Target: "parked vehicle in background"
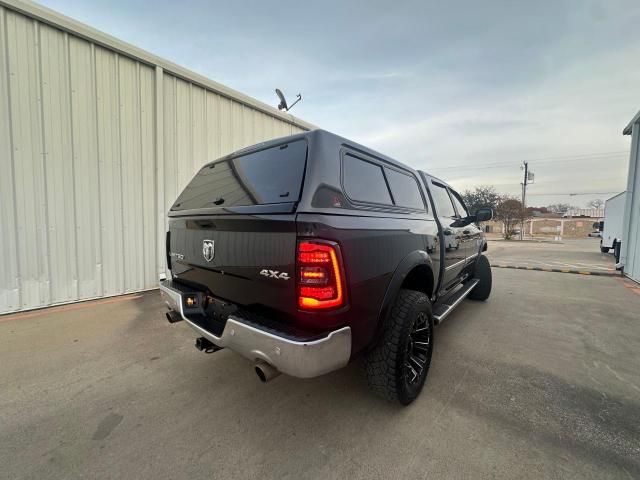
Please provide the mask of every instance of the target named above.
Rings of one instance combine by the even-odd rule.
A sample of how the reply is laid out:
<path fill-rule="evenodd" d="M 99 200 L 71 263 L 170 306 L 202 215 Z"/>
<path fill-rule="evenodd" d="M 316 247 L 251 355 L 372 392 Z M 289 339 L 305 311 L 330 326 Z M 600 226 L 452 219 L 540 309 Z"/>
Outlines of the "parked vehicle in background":
<path fill-rule="evenodd" d="M 588 234 L 589 237 L 601 237 L 604 222 L 602 219 L 601 221 L 595 222 L 592 224 L 593 231 Z"/>
<path fill-rule="evenodd" d="M 170 209 L 166 247 L 171 279 L 160 283 L 161 292 L 170 310 L 166 316 L 171 323 L 184 320 L 198 333 L 197 348 L 210 353 L 227 347 L 255 362 L 254 367 L 259 378 L 266 382 L 281 372 L 298 377 L 314 377 L 341 368 L 360 355 L 365 355 L 368 382 L 373 390 L 384 397 L 407 405 L 419 395 L 428 373 L 434 344 L 434 325 L 444 320 L 465 297 L 485 301 L 491 292 L 491 268 L 485 255 L 486 241 L 476 222 L 491 220 L 490 208 L 469 214 L 460 195 L 442 181 L 353 142 L 321 130 L 317 130 L 258 144 L 203 166 Z"/>
<path fill-rule="evenodd" d="M 605 203 L 604 222 L 601 237 L 600 248 L 602 253 L 606 253 L 613 249 L 617 263 L 619 261 L 621 244 L 623 240 L 622 236 L 624 217 L 624 211 L 626 199 L 626 192 L 621 192 L 615 196 L 607 199 Z"/>

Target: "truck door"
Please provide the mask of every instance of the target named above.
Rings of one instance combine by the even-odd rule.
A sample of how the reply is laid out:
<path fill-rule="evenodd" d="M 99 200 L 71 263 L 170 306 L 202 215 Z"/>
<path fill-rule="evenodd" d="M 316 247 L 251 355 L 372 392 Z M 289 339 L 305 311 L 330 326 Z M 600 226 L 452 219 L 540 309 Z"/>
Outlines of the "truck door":
<path fill-rule="evenodd" d="M 466 263 L 468 264 L 473 261 L 478 254 L 481 245 L 482 237 L 480 228 L 474 223 L 462 227 L 462 244 L 463 242 L 466 258 Z M 468 217 L 469 213 L 460 195 L 452 189 L 449 189 L 458 218 L 462 219 Z"/>
<path fill-rule="evenodd" d="M 429 181 L 429 188 L 434 205 L 435 210 L 434 214 L 438 219 L 442 228 L 441 247 L 444 252 L 444 264 L 443 281 L 440 287 L 446 287 L 454 283 L 458 278 L 461 271 L 464 267 L 466 259 L 466 255 L 463 240 L 463 228 L 456 227 L 455 223 L 458 219 L 454 206 L 449 194 L 446 186 L 431 179 Z"/>

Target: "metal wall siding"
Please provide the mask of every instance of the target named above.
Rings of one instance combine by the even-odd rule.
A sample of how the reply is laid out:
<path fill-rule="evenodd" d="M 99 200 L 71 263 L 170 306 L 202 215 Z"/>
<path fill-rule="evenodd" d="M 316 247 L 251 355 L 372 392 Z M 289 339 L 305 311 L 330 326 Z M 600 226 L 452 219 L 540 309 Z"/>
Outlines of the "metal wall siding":
<path fill-rule="evenodd" d="M 59 302 L 71 300 L 78 296 L 78 268 L 77 257 L 67 253 L 76 251 L 76 227 L 74 167 L 77 160 L 73 150 L 72 139 L 70 86 L 68 64 L 68 37 L 63 33 L 44 26 L 37 25 L 38 33 L 41 80 L 43 133 L 44 137 L 43 152 L 46 202 L 45 223 L 48 233 L 48 248 L 40 250 L 47 255 L 50 272 L 50 302 Z"/>
<path fill-rule="evenodd" d="M 0 313 L 155 288 L 159 274 L 165 272 L 164 233 L 166 229 L 166 213 L 179 193 L 204 163 L 260 141 L 303 131 L 292 117 L 285 121 L 280 113 L 265 114 L 266 106 L 254 108 L 247 97 L 235 99 L 204 87 L 201 76 L 192 81 L 141 60 L 79 36 L 16 11 L 10 6 L 0 6 L 0 167 L 3 173 L 0 177 Z"/>
<path fill-rule="evenodd" d="M 157 251 L 164 253 L 164 232 L 158 239 L 157 232 L 158 217 L 156 213 L 157 192 L 156 181 L 156 137 L 155 133 L 156 121 L 155 98 L 156 94 L 155 83 L 155 69 L 140 66 L 141 101 L 140 112 L 141 136 L 141 149 L 140 153 L 142 174 L 142 192 L 143 238 L 141 255 L 144 259 L 143 266 L 143 276 L 145 285 L 158 280 Z M 155 246 L 155 248 L 148 248 L 148 246 Z M 165 263 L 163 256 L 161 262 Z"/>
<path fill-rule="evenodd" d="M 124 291 L 123 265 L 124 261 L 121 180 L 118 83 L 117 78 L 117 55 L 102 48 L 96 47 L 95 53 L 97 119 L 97 136 L 99 172 L 99 194 L 102 248 L 103 295 L 113 295 Z"/>
<path fill-rule="evenodd" d="M 166 163 L 166 157 L 175 157 L 176 153 L 176 133 L 175 129 L 176 113 L 175 109 L 176 105 L 175 96 L 175 78 L 164 74 L 163 79 L 163 121 L 162 125 L 163 147 L 163 156 L 159 161 L 163 167 L 164 176 L 161 178 L 164 201 L 162 211 L 167 212 L 176 196 L 175 192 L 177 189 L 177 171 L 175 162 Z M 166 231 L 167 221 L 164 216 L 165 226 L 164 231 Z"/>
<path fill-rule="evenodd" d="M 7 25 L 6 11 L 0 7 L 0 168 L 2 173 L 0 179 L 0 309 L 13 310 L 20 307 L 20 288 L 18 280 L 17 245 L 17 224 L 15 210 L 15 187 L 13 161 L 12 120 L 9 102 L 9 81 L 10 77 L 8 64 Z"/>
<path fill-rule="evenodd" d="M 49 287 L 49 271 L 47 259 L 49 246 L 46 225 L 45 175 L 42 148 L 43 141 L 42 130 L 40 77 L 39 70 L 36 37 L 36 22 L 8 11 L 7 20 L 7 45 L 8 49 L 10 94 L 9 100 L 11 113 L 13 144 L 14 148 L 13 157 L 16 221 L 17 219 L 17 234 L 18 280 L 21 293 L 21 303 L 36 306 L 46 305 L 50 302 Z"/>
<path fill-rule="evenodd" d="M 628 219 L 628 238 L 623 238 L 623 250 L 626 244 L 626 258 L 624 270 L 626 275 L 640 283 L 640 124 L 636 123 L 632 125 L 632 144 L 629 168 L 628 173 L 628 183 L 627 190 L 630 196 L 629 203 L 629 210 L 625 217 Z"/>
<path fill-rule="evenodd" d="M 90 298 L 103 294 L 101 265 L 102 261 L 102 248 L 100 214 L 100 198 L 99 191 L 100 173 L 98 160 L 96 94 L 95 83 L 94 52 L 91 45 L 72 36 L 65 35 L 68 51 L 68 70 L 71 101 L 70 107 L 73 178 L 74 204 L 67 212 L 74 212 L 75 232 L 68 232 L 74 239 L 74 250 L 77 254 L 77 277 L 76 294 L 78 298 Z M 69 250 L 60 245 L 58 253 L 65 252 L 64 256 L 69 257 Z"/>

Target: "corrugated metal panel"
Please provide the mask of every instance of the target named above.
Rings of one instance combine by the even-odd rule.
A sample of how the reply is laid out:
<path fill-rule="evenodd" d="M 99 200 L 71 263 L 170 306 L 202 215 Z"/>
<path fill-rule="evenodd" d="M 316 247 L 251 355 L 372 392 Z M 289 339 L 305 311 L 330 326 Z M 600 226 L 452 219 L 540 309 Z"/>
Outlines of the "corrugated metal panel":
<path fill-rule="evenodd" d="M 4 311 L 17 309 L 21 305 L 17 252 L 17 239 L 18 233 L 15 206 L 15 172 L 13 166 L 13 154 L 14 150 L 13 141 L 11 112 L 9 104 L 9 61 L 7 56 L 8 50 L 6 39 L 7 23 L 5 9 L 0 8 L 0 172 L 0 226 L 0 311 Z"/>
<path fill-rule="evenodd" d="M 160 272 L 164 272 L 164 248 L 165 214 L 179 192 L 203 163 L 259 141 L 298 132 L 309 126 L 277 113 L 270 114 L 256 102 L 238 94 L 238 101 L 230 97 L 228 89 L 223 92 L 209 90 L 200 76 L 193 81 L 148 63 L 150 57 L 136 58 L 92 40 L 69 33 L 69 20 L 63 28 L 28 17 L 23 2 L 16 2 L 16 9 L 0 7 L 0 167 L 4 174 L 0 178 L 0 313 L 154 288 Z"/>
<path fill-rule="evenodd" d="M 41 146 L 44 172 L 44 225 L 47 230 L 48 245 L 42 244 L 44 248 L 24 251 L 25 255 L 38 255 L 38 249 L 44 254 L 49 273 L 49 298 L 43 301 L 50 303 L 69 301 L 79 296 L 79 272 L 81 255 L 69 255 L 68 252 L 78 252 L 77 237 L 79 228 L 76 198 L 82 198 L 81 193 L 75 190 L 79 186 L 75 171 L 80 169 L 78 155 L 74 152 L 69 61 L 69 37 L 65 34 L 43 25 L 35 24 L 36 36 L 39 46 L 36 60 L 39 64 L 41 75 L 41 113 L 43 141 Z"/>
<path fill-rule="evenodd" d="M 75 223 L 75 230 L 67 229 L 68 235 L 72 239 L 77 262 L 75 281 L 76 289 L 73 293 L 78 298 L 88 298 L 103 295 L 102 260 L 102 245 L 100 206 L 100 174 L 98 149 L 97 112 L 95 66 L 95 48 L 86 42 L 65 34 L 66 46 L 68 51 L 66 64 L 69 78 L 67 88 L 71 98 L 70 110 L 72 159 L 71 165 L 73 184 L 73 192 L 72 205 L 63 211 L 58 210 L 58 215 L 68 213 Z M 65 246 L 62 241 L 53 251 L 65 253 Z M 70 255 L 59 255 L 61 262 Z M 47 30 L 59 35 L 59 32 L 47 27 Z M 57 209 L 54 204 L 51 210 Z M 71 252 L 67 246 L 66 252 Z M 66 181 L 60 177 L 61 182 Z"/>
<path fill-rule="evenodd" d="M 113 295 L 124 291 L 123 258 L 124 258 L 122 208 L 122 182 L 120 148 L 121 148 L 119 122 L 119 97 L 117 77 L 117 55 L 102 48 L 94 47 L 95 63 L 96 129 L 97 135 L 99 183 L 99 215 L 101 227 L 102 279 L 102 295 Z"/>
<path fill-rule="evenodd" d="M 625 232 L 623 235 L 622 244 L 621 259 L 624 264 L 624 271 L 627 276 L 640 283 L 640 123 L 637 115 L 630 125 L 629 131 L 632 135 L 631 152 L 628 172 L 627 195 L 625 210 Z"/>
<path fill-rule="evenodd" d="M 8 12 L 6 16 L 6 31 L 9 74 L 9 98 L 13 151 L 14 193 L 14 207 L 16 214 L 17 240 L 16 254 L 18 261 L 18 283 L 20 291 L 20 306 L 39 306 L 51 303 L 50 292 L 48 222 L 46 211 L 46 174 L 44 166 L 43 143 L 42 95 L 39 60 L 40 56 L 37 40 L 37 23 L 22 16 Z"/>
<path fill-rule="evenodd" d="M 305 129 L 312 129 L 316 127 L 285 112 L 280 112 L 273 107 L 200 75 L 134 46 L 97 30 L 31 1 L 17 0 L 0 0 L 0 6 L 5 6 L 9 9 L 22 13 L 29 17 L 54 26 L 75 36 L 88 40 L 92 43 L 128 57 L 133 58 L 152 67 L 158 66 L 168 73 L 171 73 L 178 77 L 234 100 L 253 109 L 263 112 L 288 124 Z"/>

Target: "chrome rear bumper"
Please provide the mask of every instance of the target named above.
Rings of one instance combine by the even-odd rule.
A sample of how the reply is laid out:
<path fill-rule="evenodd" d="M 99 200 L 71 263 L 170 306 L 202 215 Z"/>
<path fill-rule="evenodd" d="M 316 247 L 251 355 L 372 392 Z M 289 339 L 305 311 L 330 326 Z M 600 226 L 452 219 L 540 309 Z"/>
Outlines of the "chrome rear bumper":
<path fill-rule="evenodd" d="M 244 323 L 241 319 L 230 315 L 221 335 L 217 336 L 198 325 L 184 314 L 183 292 L 172 287 L 170 280 L 160 281 L 160 292 L 168 307 L 176 312 L 199 334 L 220 347 L 228 348 L 253 361 L 263 360 L 276 368 L 283 373 L 296 377 L 305 378 L 315 377 L 343 367 L 348 363 L 351 353 L 351 329 L 347 326 L 334 331 L 322 338 L 310 341 L 295 341 Z"/>

